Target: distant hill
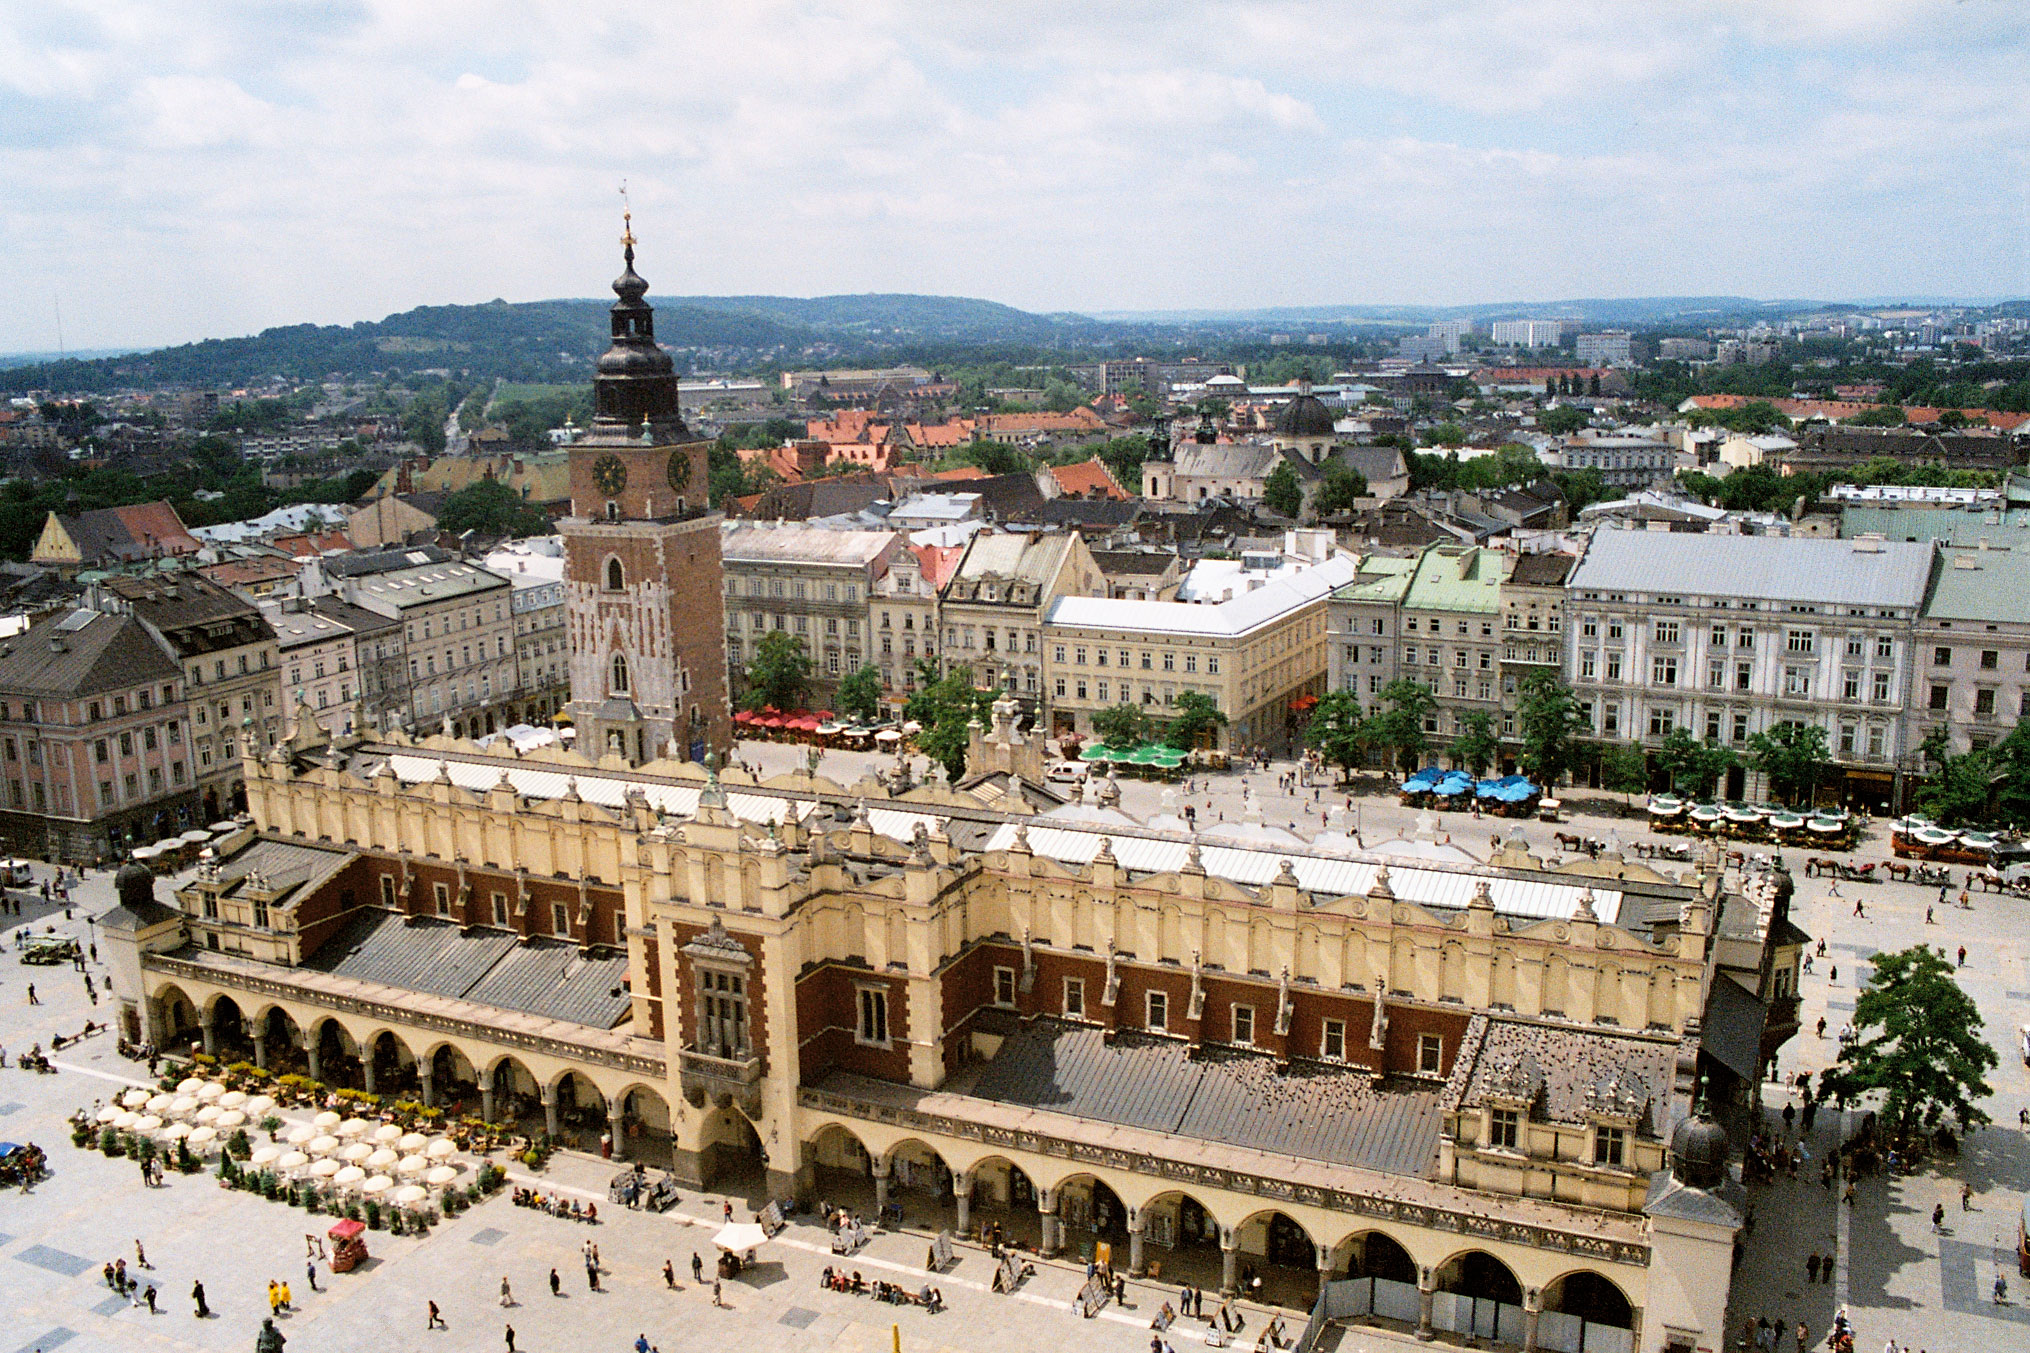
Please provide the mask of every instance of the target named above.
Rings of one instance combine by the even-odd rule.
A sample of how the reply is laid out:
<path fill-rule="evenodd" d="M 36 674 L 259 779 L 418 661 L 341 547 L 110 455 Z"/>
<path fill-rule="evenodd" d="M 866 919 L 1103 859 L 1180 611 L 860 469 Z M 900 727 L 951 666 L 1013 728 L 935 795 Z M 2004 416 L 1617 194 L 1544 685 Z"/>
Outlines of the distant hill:
<path fill-rule="evenodd" d="M 1707 323 L 1720 316 L 1751 315 L 1765 319 L 1774 314 L 1822 309 L 1826 303 L 1806 300 L 1764 301 L 1743 297 L 1713 296 L 1706 297 L 1598 298 L 1540 302 L 1479 303 L 1461 306 L 1395 305 L 1331 305 L 1219 310 L 1099 311 L 1099 320 L 1164 324 L 1216 324 L 1258 326 L 1311 324 L 1384 325 L 1422 325 L 1445 319 L 1471 319 L 1482 322 L 1500 319 L 1578 318 L 1590 323 L 1625 326 L 1665 324 L 1695 318 Z"/>
<path fill-rule="evenodd" d="M 285 325 L 250 337 L 212 340 L 103 358 L 32 362 L 0 371 L 0 393 L 39 389 L 87 392 L 150 384 L 232 386 L 277 376 L 295 380 L 406 374 L 446 368 L 473 378 L 536 382 L 583 379 L 608 340 L 608 300 L 568 300 L 425 307 L 350 326 Z M 1143 332 L 1136 326 L 1108 324 L 1077 315 L 1039 315 L 977 299 L 894 294 L 795 298 L 759 296 L 654 298 L 658 338 L 685 364 L 718 368 L 877 358 L 900 349 L 957 345 L 1062 347 L 1098 343 Z"/>

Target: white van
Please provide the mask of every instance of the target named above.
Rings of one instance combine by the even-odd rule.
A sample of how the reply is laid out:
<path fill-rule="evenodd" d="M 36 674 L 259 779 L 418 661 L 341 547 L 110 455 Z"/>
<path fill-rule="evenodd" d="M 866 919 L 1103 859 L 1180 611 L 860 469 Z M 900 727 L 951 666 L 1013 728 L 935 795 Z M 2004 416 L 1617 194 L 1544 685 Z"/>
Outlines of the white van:
<path fill-rule="evenodd" d="M 9 858 L 0 862 L 0 882 L 9 887 L 26 888 L 34 886 L 34 879 L 31 864 L 27 859 Z"/>

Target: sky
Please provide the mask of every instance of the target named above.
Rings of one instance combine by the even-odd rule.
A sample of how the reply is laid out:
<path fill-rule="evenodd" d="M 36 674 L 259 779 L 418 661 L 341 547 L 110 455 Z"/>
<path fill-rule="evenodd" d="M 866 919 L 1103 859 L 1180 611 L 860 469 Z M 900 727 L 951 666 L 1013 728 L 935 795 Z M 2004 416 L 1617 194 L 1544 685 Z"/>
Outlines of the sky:
<path fill-rule="evenodd" d="M 615 270 L 623 180 L 633 206 L 641 269 L 658 295 L 901 291 L 984 297 L 1029 309 L 1086 311 L 1725 294 L 1770 298 L 2030 294 L 2030 7 L 2013 0 L 1359 0 L 1103 0 L 479 3 L 474 0 L 0 0 L 0 352 L 38 350 L 76 348 L 165 344 L 302 322 L 353 323 L 419 305 L 600 295 Z"/>

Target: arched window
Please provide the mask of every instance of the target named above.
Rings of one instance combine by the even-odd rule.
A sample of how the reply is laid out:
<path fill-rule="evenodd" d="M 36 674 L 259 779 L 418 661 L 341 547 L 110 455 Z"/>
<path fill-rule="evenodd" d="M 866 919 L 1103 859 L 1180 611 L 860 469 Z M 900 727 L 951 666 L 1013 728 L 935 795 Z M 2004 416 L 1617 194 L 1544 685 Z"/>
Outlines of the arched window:
<path fill-rule="evenodd" d="M 616 652 L 611 660 L 610 679 L 610 692 L 617 695 L 629 693 L 629 676 L 625 656 Z"/>
<path fill-rule="evenodd" d="M 616 558 L 611 558 L 607 561 L 606 570 L 606 590 L 617 591 L 624 591 L 624 572 L 621 562 Z"/>

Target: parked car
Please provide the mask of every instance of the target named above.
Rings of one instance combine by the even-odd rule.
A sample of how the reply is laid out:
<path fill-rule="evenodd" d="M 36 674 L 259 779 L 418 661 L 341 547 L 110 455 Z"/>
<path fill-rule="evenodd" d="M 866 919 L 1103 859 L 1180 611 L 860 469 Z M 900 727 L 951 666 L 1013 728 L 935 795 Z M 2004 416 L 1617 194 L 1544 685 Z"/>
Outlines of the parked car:
<path fill-rule="evenodd" d="M 1088 768 L 1079 762 L 1060 761 L 1049 765 L 1046 770 L 1046 779 L 1051 783 L 1070 784 L 1082 783 L 1088 776 Z"/>
<path fill-rule="evenodd" d="M 68 937 L 43 937 L 31 941 L 22 953 L 21 962 L 28 965 L 51 966 L 73 962 L 80 956 L 81 950 L 76 940 Z"/>
<path fill-rule="evenodd" d="M 30 862 L 24 859 L 10 858 L 0 863 L 0 882 L 9 887 L 27 888 L 34 886 L 34 878 Z"/>

